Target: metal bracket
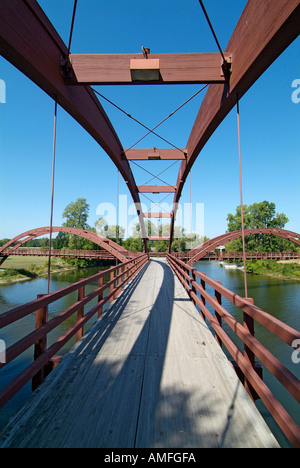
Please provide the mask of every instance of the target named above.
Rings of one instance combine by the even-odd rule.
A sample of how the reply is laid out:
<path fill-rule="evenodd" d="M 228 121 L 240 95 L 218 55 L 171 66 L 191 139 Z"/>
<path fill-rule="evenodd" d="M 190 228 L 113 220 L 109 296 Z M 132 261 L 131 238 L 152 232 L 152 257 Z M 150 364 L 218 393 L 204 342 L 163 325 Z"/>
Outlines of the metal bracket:
<path fill-rule="evenodd" d="M 221 63 L 221 76 L 225 76 L 223 77 L 228 81 L 232 72 L 231 67 L 232 69 L 232 58 L 231 56 L 227 56 L 226 58 L 225 56 L 225 61 L 222 60 Z"/>
<path fill-rule="evenodd" d="M 61 73 L 64 79 L 70 81 L 74 81 L 75 77 L 75 75 L 73 69 L 72 64 L 69 58 L 61 57 Z"/>

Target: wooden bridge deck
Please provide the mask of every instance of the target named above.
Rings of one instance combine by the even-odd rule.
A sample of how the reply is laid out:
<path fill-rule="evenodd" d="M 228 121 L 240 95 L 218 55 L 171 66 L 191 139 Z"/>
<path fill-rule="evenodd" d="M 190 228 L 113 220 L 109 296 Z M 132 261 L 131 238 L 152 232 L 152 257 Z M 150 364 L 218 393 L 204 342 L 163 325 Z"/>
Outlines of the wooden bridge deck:
<path fill-rule="evenodd" d="M 278 447 L 277 443 L 238 379 L 230 364 L 174 274 L 163 259 L 150 261 L 133 282 L 127 287 L 110 308 L 43 383 L 18 415 L 10 422 L 0 441 L 1 447 L 49 447 L 164 448 L 227 447 Z"/>

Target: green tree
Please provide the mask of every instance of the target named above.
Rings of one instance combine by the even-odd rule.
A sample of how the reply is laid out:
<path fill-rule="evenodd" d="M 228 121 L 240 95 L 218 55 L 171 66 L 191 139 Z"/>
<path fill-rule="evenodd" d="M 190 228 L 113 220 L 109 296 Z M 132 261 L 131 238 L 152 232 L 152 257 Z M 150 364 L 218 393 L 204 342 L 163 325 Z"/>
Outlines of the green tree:
<path fill-rule="evenodd" d="M 60 249 L 58 250 L 64 249 L 68 249 L 69 247 L 69 236 L 67 233 L 63 232 L 59 232 L 56 237 L 57 238 L 53 239 L 53 245 L 55 249 Z"/>
<path fill-rule="evenodd" d="M 287 217 L 284 213 L 276 214 L 276 204 L 267 201 L 259 202 L 248 206 L 246 205 L 243 206 L 244 218 L 244 225 L 245 229 L 280 228 L 284 228 L 285 224 L 289 221 Z M 246 250 L 251 251 L 284 251 L 287 247 L 286 240 L 267 234 L 257 234 L 253 236 L 246 236 L 245 241 Z M 230 213 L 227 215 L 228 228 L 227 232 L 230 232 L 242 229 L 241 216 L 241 207 L 238 206 L 234 215 Z M 242 250 L 242 239 L 237 239 L 226 245 L 227 250 L 240 251 Z M 292 243 L 289 243 L 289 249 L 295 250 L 295 247 L 290 245 Z"/>
<path fill-rule="evenodd" d="M 68 204 L 63 213 L 62 217 L 66 219 L 62 226 L 81 229 L 87 229 L 88 227 L 87 221 L 89 213 L 89 206 L 86 199 L 82 198 L 77 198 L 76 202 L 72 202 Z"/>
<path fill-rule="evenodd" d="M 89 206 L 85 198 L 79 198 L 74 202 L 69 203 L 61 216 L 67 220 L 63 224 L 64 227 L 76 228 L 85 230 L 90 229 L 87 223 L 89 212 Z M 68 248 L 73 249 L 84 249 L 85 240 L 73 235 L 68 235 Z"/>
<path fill-rule="evenodd" d="M 3 238 L 5 239 L 1 239 L 0 242 L 0 247 L 1 247 L 7 243 L 7 242 L 11 240 L 8 238 Z"/>

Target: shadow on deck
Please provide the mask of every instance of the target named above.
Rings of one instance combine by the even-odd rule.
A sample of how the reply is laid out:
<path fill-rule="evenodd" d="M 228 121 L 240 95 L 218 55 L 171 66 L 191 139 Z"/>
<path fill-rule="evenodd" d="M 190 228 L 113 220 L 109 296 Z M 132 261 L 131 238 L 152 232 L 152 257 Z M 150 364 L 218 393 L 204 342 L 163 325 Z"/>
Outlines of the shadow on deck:
<path fill-rule="evenodd" d="M 278 445 L 239 381 L 226 358 L 170 268 L 163 260 L 151 260 L 123 292 L 103 316 L 65 358 L 34 394 L 24 408 L 9 424 L 2 436 L 2 447 L 101 447 L 105 448 L 190 447 L 269 447 Z"/>

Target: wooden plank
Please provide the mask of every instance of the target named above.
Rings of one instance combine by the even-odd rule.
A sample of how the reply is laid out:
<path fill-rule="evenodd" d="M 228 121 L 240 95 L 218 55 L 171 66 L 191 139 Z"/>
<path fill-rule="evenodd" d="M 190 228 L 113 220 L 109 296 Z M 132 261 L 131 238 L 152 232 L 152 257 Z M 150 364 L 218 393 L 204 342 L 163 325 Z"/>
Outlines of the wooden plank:
<path fill-rule="evenodd" d="M 176 186 L 172 186 L 168 185 L 164 186 L 152 185 L 146 185 L 142 186 L 137 186 L 139 193 L 152 193 L 156 194 L 161 193 L 174 193 L 176 190 Z"/>
<path fill-rule="evenodd" d="M 148 305 L 148 313 L 152 306 L 151 291 L 146 291 L 143 283 L 141 288 L 134 289 L 140 278 L 141 274 L 125 289 L 126 293 L 121 295 L 83 339 L 64 358 L 61 363 L 33 396 L 27 407 L 28 411 L 20 411 L 20 422 L 14 422 L 13 426 L 15 434 L 13 446 L 24 447 L 71 447 L 120 446 L 133 446 L 136 427 L 136 420 L 132 422 L 131 417 L 137 418 L 143 370 L 140 365 L 144 363 L 145 348 L 147 341 L 142 331 L 148 316 L 145 308 L 137 309 L 144 295 L 144 305 Z M 127 337 L 125 325 L 130 318 L 135 323 L 131 323 L 132 337 Z M 140 335 L 140 340 L 134 352 L 128 340 L 136 338 Z M 23 430 L 23 423 L 28 428 Z M 139 311 L 143 316 L 134 313 Z M 103 424 L 104 429 L 98 428 Z M 123 423 L 128 420 L 128 425 Z"/>
<path fill-rule="evenodd" d="M 0 440 L 0 447 L 52 447 L 77 448 L 84 447 L 121 448 L 146 447 L 182 448 L 195 447 L 277 447 L 278 445 L 255 406 L 240 383 L 232 367 L 211 333 L 164 259 L 150 261 L 143 273 L 129 285 L 82 340 L 64 358 L 31 398 L 20 413 L 9 423 Z"/>
<path fill-rule="evenodd" d="M 174 54 L 153 54 L 149 55 L 149 60 L 154 60 L 159 61 L 160 77 L 160 81 L 143 81 L 144 84 L 166 84 L 211 83 L 224 83 L 225 79 L 222 72 L 222 61 L 219 53 L 176 53 Z M 130 71 L 130 62 L 134 60 L 134 63 L 141 62 L 141 67 L 146 67 L 147 61 L 142 54 L 71 54 L 70 58 L 75 76 L 75 82 L 79 84 L 134 84 Z"/>
<path fill-rule="evenodd" d="M 215 341 L 212 335 L 176 278 L 168 275 L 165 269 L 161 273 L 164 277 L 169 294 L 159 295 L 152 317 L 144 381 L 144 391 L 142 397 L 136 447 L 174 448 L 179 447 L 240 447 L 263 446 L 269 443 L 265 425 L 261 418 L 255 419 L 255 408 L 237 379 L 231 365 Z M 166 333 L 166 323 L 161 324 L 161 315 L 155 311 L 164 309 L 170 329 Z M 254 418 L 245 419 L 245 413 L 253 414 Z M 161 277 L 157 271 L 157 277 Z M 260 437 L 256 438 L 259 432 Z M 233 405 L 234 409 L 230 412 Z"/>
<path fill-rule="evenodd" d="M 172 217 L 171 213 L 162 212 L 158 213 L 152 212 L 145 212 L 144 215 L 147 218 L 157 218 L 155 219 L 164 218 L 170 218 Z"/>
<path fill-rule="evenodd" d="M 161 149 L 153 148 L 151 149 L 124 149 L 124 156 L 129 160 L 186 160 L 186 149 L 178 150 L 174 148 L 168 149 Z"/>

